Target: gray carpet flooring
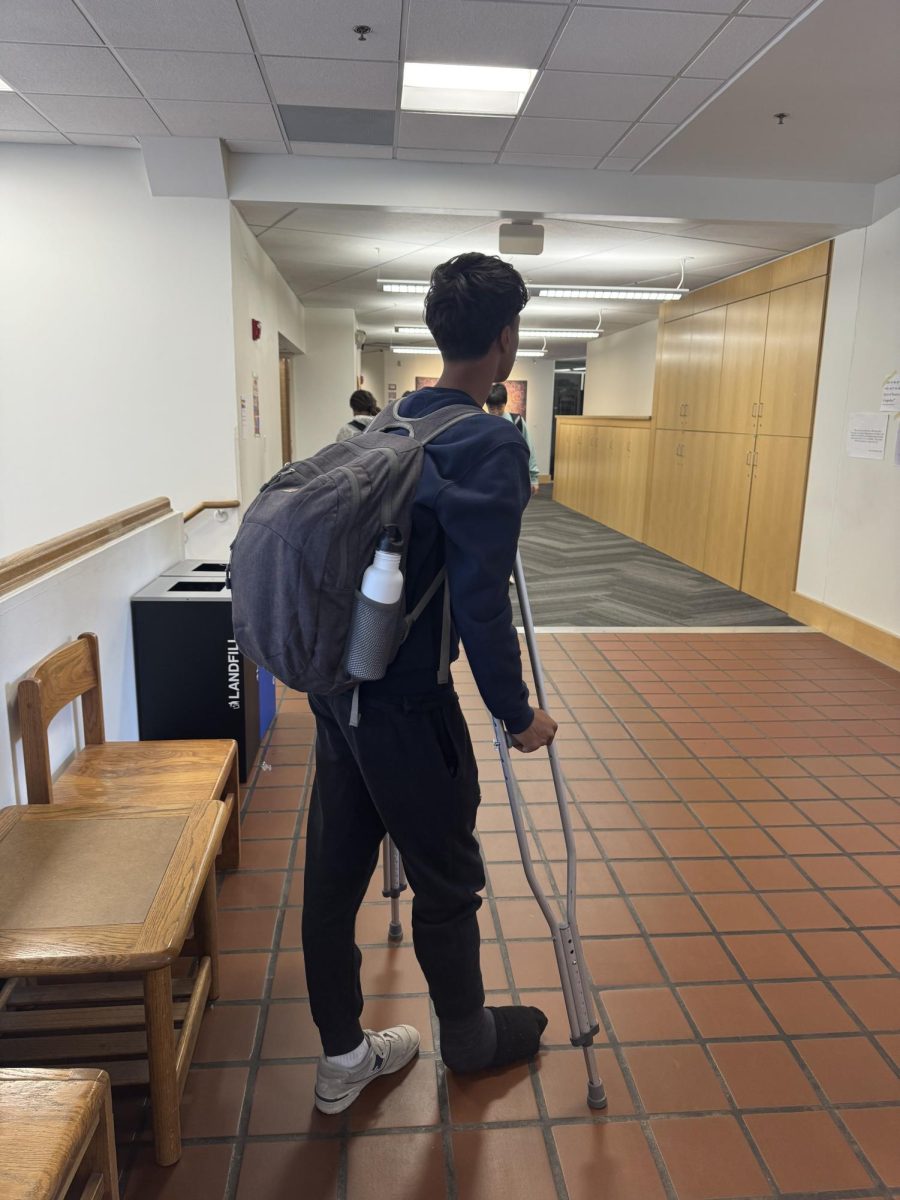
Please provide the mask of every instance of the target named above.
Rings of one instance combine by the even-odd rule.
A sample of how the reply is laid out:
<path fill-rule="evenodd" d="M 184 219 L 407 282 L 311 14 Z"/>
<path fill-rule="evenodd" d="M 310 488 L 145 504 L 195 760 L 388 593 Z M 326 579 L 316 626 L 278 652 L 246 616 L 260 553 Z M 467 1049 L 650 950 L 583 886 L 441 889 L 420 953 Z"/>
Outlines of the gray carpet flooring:
<path fill-rule="evenodd" d="M 535 622 L 542 626 L 781 626 L 798 624 L 784 613 L 723 584 L 651 548 L 553 502 L 549 488 L 544 488 L 526 510 L 520 545 Z M 514 605 L 517 624 L 519 620 L 518 608 Z"/>

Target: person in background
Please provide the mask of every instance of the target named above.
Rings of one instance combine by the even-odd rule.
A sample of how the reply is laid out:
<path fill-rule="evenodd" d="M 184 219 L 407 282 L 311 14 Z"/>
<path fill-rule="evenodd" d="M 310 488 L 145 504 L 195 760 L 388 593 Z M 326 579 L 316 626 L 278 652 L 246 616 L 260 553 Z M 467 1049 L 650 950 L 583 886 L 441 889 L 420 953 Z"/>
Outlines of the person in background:
<path fill-rule="evenodd" d="M 358 435 L 364 431 L 380 410 L 372 393 L 366 390 L 358 389 L 351 394 L 349 402 L 353 415 L 352 419 L 342 426 L 337 433 L 335 441 L 340 442 Z"/>
<path fill-rule="evenodd" d="M 529 452 L 529 473 L 532 497 L 539 492 L 539 471 L 532 439 L 522 415 L 509 413 L 506 408 L 508 397 L 507 389 L 503 383 L 497 383 L 491 389 L 487 402 L 487 411 L 492 415 L 504 418 L 512 423 L 523 436 L 527 444 Z"/>

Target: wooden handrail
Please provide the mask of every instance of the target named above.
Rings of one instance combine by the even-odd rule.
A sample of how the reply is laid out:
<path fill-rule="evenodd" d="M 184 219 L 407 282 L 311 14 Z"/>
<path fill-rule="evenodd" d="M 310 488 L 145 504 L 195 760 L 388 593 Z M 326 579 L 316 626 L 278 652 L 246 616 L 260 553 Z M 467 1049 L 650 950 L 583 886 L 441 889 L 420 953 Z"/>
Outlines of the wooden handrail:
<path fill-rule="evenodd" d="M 172 511 L 170 500 L 166 497 L 158 497 L 21 551 L 0 560 L 0 597 L 116 539 L 125 533 L 152 522 Z"/>
<path fill-rule="evenodd" d="M 205 510 L 214 509 L 236 508 L 240 506 L 239 500 L 219 500 L 217 501 L 203 501 L 184 512 L 183 519 L 184 523 L 188 522 Z"/>

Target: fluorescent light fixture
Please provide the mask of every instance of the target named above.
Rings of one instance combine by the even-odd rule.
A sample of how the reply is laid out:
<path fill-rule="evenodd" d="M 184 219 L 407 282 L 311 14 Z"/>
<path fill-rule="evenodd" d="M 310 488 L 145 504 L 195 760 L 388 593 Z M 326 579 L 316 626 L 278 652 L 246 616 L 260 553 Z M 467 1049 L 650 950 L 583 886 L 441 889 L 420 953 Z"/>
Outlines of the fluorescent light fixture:
<path fill-rule="evenodd" d="M 560 299 L 621 300 L 639 300 L 666 301 L 679 300 L 688 293 L 688 289 L 631 287 L 582 287 L 562 285 L 530 285 L 540 297 Z"/>
<path fill-rule="evenodd" d="M 423 346 L 409 345 L 403 346 L 393 345 L 389 348 L 392 354 L 440 355 L 439 349 L 435 346 L 421 345 Z M 522 349 L 520 348 L 516 357 L 532 357 L 537 358 L 544 357 L 544 351 L 536 349 Z"/>
<path fill-rule="evenodd" d="M 0 92 L 9 91 L 13 91 L 13 88 L 0 76 Z"/>
<path fill-rule="evenodd" d="M 516 116 L 537 73 L 535 69 L 467 65 L 407 62 L 404 67 L 401 109 L 405 111 L 497 116 Z"/>
<path fill-rule="evenodd" d="M 382 290 L 388 293 L 417 294 L 426 294 L 430 285 L 426 282 L 405 280 L 398 280 L 380 279 L 376 282 Z"/>
<path fill-rule="evenodd" d="M 583 340 L 596 338 L 600 336 L 602 331 L 595 328 L 589 329 L 578 329 L 520 328 L 520 337 L 537 337 L 545 339 L 570 339 Z M 405 336 L 431 336 L 427 326 L 421 325 L 411 325 L 409 326 L 394 326 L 395 333 Z"/>

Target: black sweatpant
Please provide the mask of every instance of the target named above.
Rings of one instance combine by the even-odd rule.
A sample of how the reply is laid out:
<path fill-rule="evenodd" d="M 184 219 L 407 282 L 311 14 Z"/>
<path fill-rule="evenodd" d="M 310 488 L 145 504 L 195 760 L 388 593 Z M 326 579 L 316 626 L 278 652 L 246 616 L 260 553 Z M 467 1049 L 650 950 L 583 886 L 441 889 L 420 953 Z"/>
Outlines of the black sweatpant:
<path fill-rule="evenodd" d="M 316 772 L 309 817 L 302 929 L 306 973 L 312 1012 L 326 1055 L 349 1053 L 361 1042 L 363 998 L 359 978 L 361 954 L 355 943 L 355 918 L 378 861 L 380 844 L 387 830 L 399 849 L 414 896 L 412 926 L 415 951 L 440 1019 L 466 1019 L 485 1003 L 479 957 L 480 941 L 476 916 L 485 879 L 479 848 L 473 834 L 480 796 L 476 766 L 468 730 L 452 685 L 413 697 L 362 697 L 360 723 L 355 729 L 349 725 L 351 694 L 310 698 L 317 725 Z"/>

